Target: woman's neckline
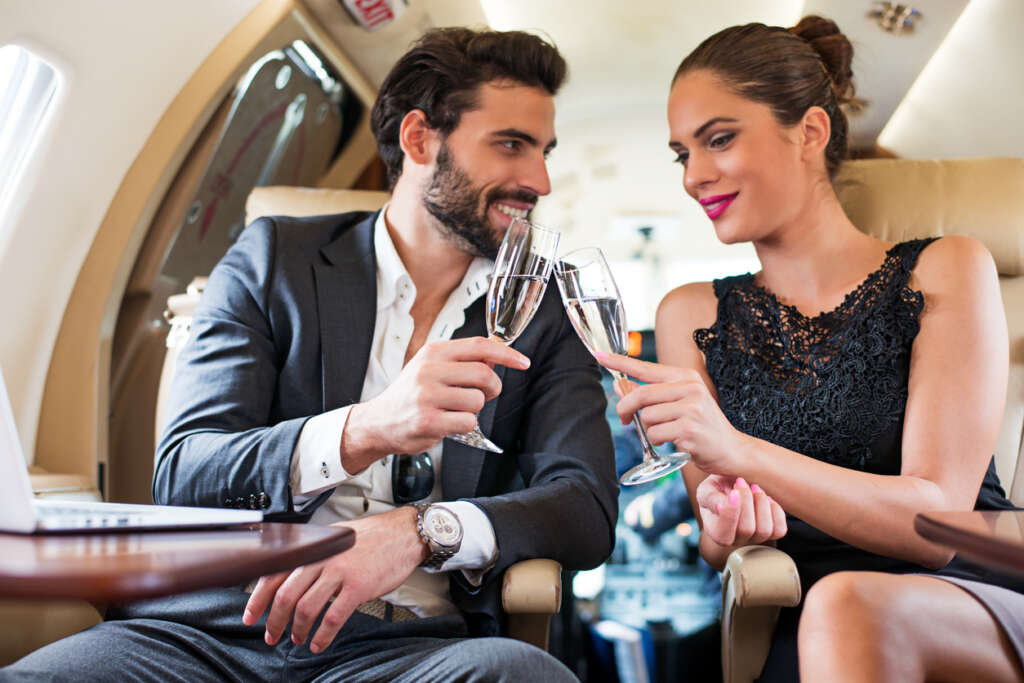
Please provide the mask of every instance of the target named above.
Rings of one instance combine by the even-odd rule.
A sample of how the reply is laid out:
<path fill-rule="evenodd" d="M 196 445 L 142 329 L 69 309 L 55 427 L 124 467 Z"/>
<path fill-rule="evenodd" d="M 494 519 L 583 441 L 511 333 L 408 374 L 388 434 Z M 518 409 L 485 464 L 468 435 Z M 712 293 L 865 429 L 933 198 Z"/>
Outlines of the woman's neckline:
<path fill-rule="evenodd" d="M 782 301 L 774 292 L 758 282 L 756 278 L 759 273 L 748 273 L 749 285 L 776 307 L 785 310 L 797 319 L 813 323 L 819 320 L 835 316 L 849 307 L 852 303 L 869 285 L 874 283 L 887 269 L 891 261 L 896 259 L 895 251 L 903 243 L 895 243 L 885 251 L 881 264 L 871 271 L 852 289 L 845 294 L 839 304 L 832 308 L 810 316 L 806 314 L 796 306 Z"/>

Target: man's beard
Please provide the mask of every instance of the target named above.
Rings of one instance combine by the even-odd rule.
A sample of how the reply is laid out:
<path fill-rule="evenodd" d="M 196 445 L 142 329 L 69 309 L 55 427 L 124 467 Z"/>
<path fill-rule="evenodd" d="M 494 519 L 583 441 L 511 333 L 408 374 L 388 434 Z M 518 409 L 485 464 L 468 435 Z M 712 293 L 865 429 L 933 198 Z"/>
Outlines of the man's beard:
<path fill-rule="evenodd" d="M 501 241 L 491 225 L 487 214 L 489 206 L 495 201 L 509 199 L 534 204 L 538 195 L 526 191 L 506 190 L 495 188 L 487 192 L 485 197 L 483 189 L 474 185 L 466 172 L 455 164 L 446 143 L 442 143 L 437 160 L 437 167 L 423 194 L 423 203 L 430 214 L 437 220 L 439 229 L 444 236 L 465 252 L 491 259 L 496 258 Z"/>

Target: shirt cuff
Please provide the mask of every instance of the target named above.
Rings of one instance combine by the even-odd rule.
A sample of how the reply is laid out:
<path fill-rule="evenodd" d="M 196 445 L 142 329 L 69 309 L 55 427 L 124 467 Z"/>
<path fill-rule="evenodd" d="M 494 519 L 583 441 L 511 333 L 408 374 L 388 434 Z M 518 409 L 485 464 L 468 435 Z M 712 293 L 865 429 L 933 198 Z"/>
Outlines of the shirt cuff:
<path fill-rule="evenodd" d="M 490 520 L 480 508 L 467 501 L 445 501 L 437 503 L 449 509 L 458 517 L 463 529 L 463 537 L 460 550 L 437 569 L 424 568 L 428 572 L 461 570 L 467 581 L 474 586 L 480 586 L 484 576 L 496 563 L 498 555 L 495 534 Z"/>
<path fill-rule="evenodd" d="M 348 473 L 341 464 L 340 444 L 351 406 L 349 405 L 312 417 L 304 423 L 292 455 L 290 470 L 290 484 L 295 508 L 300 509 L 319 494 L 344 482 L 356 483 L 369 476 L 365 472 L 355 475 Z"/>

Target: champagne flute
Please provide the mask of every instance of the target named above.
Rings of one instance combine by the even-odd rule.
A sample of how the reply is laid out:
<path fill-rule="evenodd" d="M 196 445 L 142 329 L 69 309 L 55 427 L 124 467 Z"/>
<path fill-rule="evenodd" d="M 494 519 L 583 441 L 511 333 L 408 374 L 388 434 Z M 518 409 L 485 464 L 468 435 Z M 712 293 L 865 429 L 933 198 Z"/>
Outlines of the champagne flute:
<path fill-rule="evenodd" d="M 560 234 L 533 224 L 522 218 L 514 218 L 510 224 L 496 258 L 486 298 L 486 323 L 489 336 L 510 346 L 522 333 L 534 315 L 543 297 L 555 260 Z M 478 448 L 501 454 L 502 449 L 487 438 L 476 426 L 471 432 L 449 435 L 450 439 Z"/>
<path fill-rule="evenodd" d="M 569 319 L 584 344 L 592 354 L 598 352 L 625 354 L 627 346 L 627 329 L 623 305 L 617 286 L 601 250 L 597 248 L 583 248 L 571 252 L 560 259 L 555 269 L 555 276 Z M 653 448 L 642 425 L 639 410 L 632 418 L 643 449 L 643 462 L 622 475 L 620 482 L 625 485 L 635 485 L 652 481 L 682 467 L 691 457 L 686 453 L 659 454 Z M 620 387 L 625 387 L 626 375 L 612 369 L 611 374 Z"/>

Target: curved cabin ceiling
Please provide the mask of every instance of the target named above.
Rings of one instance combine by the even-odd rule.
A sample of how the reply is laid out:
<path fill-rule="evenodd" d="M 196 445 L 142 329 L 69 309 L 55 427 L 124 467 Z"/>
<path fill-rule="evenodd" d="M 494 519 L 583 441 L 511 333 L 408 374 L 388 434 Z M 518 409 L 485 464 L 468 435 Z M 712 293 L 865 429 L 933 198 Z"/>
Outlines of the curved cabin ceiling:
<path fill-rule="evenodd" d="M 856 146 L 869 151 L 877 144 L 896 155 L 912 158 L 1024 155 L 1024 88 L 1019 87 L 1024 61 L 1024 3 L 1019 0 L 919 0 L 922 15 L 910 34 L 886 34 L 868 14 L 876 3 L 866 0 L 738 0 L 728 3 L 647 0 L 643 3 L 597 0 L 412 0 L 401 18 L 373 33 L 356 26 L 335 0 L 300 0 L 373 85 L 379 83 L 397 56 L 427 27 L 457 24 L 535 30 L 551 36 L 570 62 L 570 80 L 558 100 L 559 147 L 550 160 L 554 192 L 538 206 L 537 221 L 565 230 L 566 249 L 582 243 L 603 245 L 632 289 L 624 293 L 632 327 L 650 326 L 656 302 L 671 285 L 757 267 L 749 248 L 719 246 L 705 216 L 682 194 L 680 169 L 671 163 L 663 108 L 671 75 L 679 60 L 704 37 L 725 26 L 754 20 L 789 25 L 810 11 L 833 17 L 854 41 L 857 54 L 854 66 L 860 90 L 871 106 L 851 123 Z M 31 48 L 61 70 L 66 83 L 45 136 L 20 183 L 12 212 L 1 219 L 0 286 L 0 313 L 10 324 L 0 336 L 0 356 L 26 451 L 32 453 L 46 373 L 68 299 L 103 217 L 129 168 L 182 87 L 223 38 L 265 0 L 177 0 L 172 3 L 60 0 L 35 3 L 0 0 L 0 44 L 15 43 Z M 651 227 L 648 240 L 637 229 Z"/>

